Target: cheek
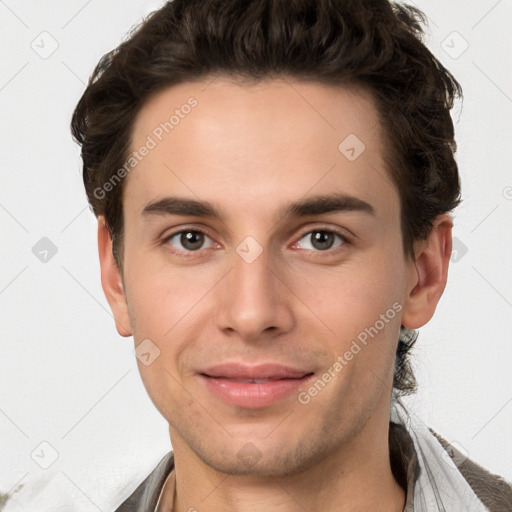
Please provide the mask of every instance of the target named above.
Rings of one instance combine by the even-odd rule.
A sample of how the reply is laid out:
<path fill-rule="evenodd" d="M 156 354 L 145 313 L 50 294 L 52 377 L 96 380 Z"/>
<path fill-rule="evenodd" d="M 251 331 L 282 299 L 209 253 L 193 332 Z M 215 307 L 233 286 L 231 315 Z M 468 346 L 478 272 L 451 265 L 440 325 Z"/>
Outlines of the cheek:
<path fill-rule="evenodd" d="M 319 274 L 304 281 L 302 292 L 307 299 L 307 303 L 329 329 L 326 339 L 326 348 L 330 365 L 341 359 L 343 367 L 339 374 L 341 378 L 336 379 L 337 396 L 352 397 L 356 401 L 377 393 L 384 382 L 388 383 L 394 367 L 394 359 L 399 332 L 403 297 L 400 292 L 403 279 L 401 265 L 390 265 L 390 261 L 398 258 L 394 252 L 385 253 L 376 250 L 344 266 L 340 266 L 328 276 Z"/>
<path fill-rule="evenodd" d="M 160 356 L 147 366 L 138 361 L 139 372 L 144 386 L 151 400 L 165 419 L 173 418 L 176 410 L 188 410 L 192 406 L 194 402 L 189 393 L 183 393 L 183 387 L 173 375 L 174 373 L 163 352 Z"/>
<path fill-rule="evenodd" d="M 179 323 L 181 319 L 187 317 L 204 294 L 209 279 L 201 272 L 190 267 L 183 269 L 164 265 L 160 262 L 151 261 L 146 258 L 132 258 L 130 269 L 134 270 L 127 275 L 127 297 L 129 308 L 136 319 L 137 329 L 137 334 L 136 338 L 153 336 L 157 339 L 165 340 L 171 334 L 171 330 Z"/>
<path fill-rule="evenodd" d="M 402 300 L 400 293 L 402 278 L 397 274 L 398 268 L 389 270 L 385 260 L 377 257 L 369 259 L 367 264 L 361 261 L 343 265 L 329 273 L 316 271 L 303 272 L 300 287 L 300 295 L 307 306 L 330 328 L 334 335 L 346 337 L 355 336 L 363 329 L 372 325 L 396 303 Z M 400 307 L 396 306 L 390 313 L 391 320 L 396 317 L 396 312 Z"/>
<path fill-rule="evenodd" d="M 159 397 L 167 397 L 172 400 L 172 396 L 180 396 L 180 390 L 172 376 L 182 375 L 183 363 L 188 353 L 198 353 L 193 340 L 199 340 L 207 327 L 204 315 L 204 308 L 207 303 L 204 296 L 217 280 L 210 269 L 209 273 L 189 267 L 180 269 L 163 266 L 160 262 L 153 266 L 141 258 L 132 260 L 132 268 L 138 269 L 131 274 L 127 287 L 127 293 L 130 316 L 136 320 L 133 334 L 136 347 L 147 339 L 156 344 L 158 356 L 150 365 L 146 366 L 139 360 L 138 365 L 145 387 L 159 409 L 163 407 L 157 404 Z"/>

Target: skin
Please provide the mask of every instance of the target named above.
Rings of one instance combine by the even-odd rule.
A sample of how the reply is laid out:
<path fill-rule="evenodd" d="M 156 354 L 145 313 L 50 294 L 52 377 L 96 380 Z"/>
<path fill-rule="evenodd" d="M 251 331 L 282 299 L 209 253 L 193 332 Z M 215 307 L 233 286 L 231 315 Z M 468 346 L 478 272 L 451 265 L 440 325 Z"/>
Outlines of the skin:
<path fill-rule="evenodd" d="M 125 231 L 125 247 L 122 272 L 113 262 L 111 238 L 101 215 L 97 223 L 102 285 L 121 336 L 134 336 L 135 346 L 148 337 L 161 352 L 149 367 L 138 362 L 142 380 L 153 402 L 167 421 L 175 457 L 176 479 L 175 510 L 244 511 L 402 511 L 406 495 L 392 476 L 389 459 L 388 431 L 394 360 L 400 325 L 413 329 L 429 322 L 445 287 L 451 248 L 451 216 L 439 215 L 429 238 L 415 244 L 416 261 L 405 259 L 402 246 L 399 197 L 384 164 L 385 139 L 371 96 L 361 88 L 333 87 L 310 82 L 291 82 L 275 79 L 251 85 L 222 77 L 170 87 L 152 98 L 139 113 L 134 127 L 132 149 L 139 148 L 154 129 L 193 95 L 199 103 L 127 176 L 123 196 Z M 402 310 L 307 404 L 299 403 L 296 393 L 275 405 L 255 410 L 225 404 L 203 386 L 195 372 L 226 360 L 250 364 L 276 362 L 313 371 L 320 377 L 366 328 L 373 325 L 395 302 Z M 372 204 L 376 215 L 355 211 L 324 214 L 305 218 L 279 217 L 277 212 L 289 202 L 335 191 L 349 194 Z M 141 212 L 147 203 L 171 195 L 210 201 L 225 215 L 222 221 L 179 215 L 142 217 Z M 190 228 L 206 231 L 203 247 L 196 252 L 169 235 Z M 367 148 L 355 161 L 349 161 L 337 148 L 348 134 L 356 134 Z M 249 264 L 235 250 L 248 235 L 262 247 L 262 254 Z M 311 239 L 316 230 L 337 230 L 348 238 L 346 242 L 334 236 L 332 249 L 321 249 Z M 249 467 L 236 454 L 249 442 L 255 446 L 260 460 Z"/>

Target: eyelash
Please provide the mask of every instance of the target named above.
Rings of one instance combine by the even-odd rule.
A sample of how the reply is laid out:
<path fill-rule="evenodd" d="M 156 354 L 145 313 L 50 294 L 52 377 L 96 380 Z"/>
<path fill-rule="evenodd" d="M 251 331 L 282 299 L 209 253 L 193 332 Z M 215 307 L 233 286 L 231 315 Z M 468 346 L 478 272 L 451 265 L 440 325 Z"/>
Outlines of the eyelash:
<path fill-rule="evenodd" d="M 320 228 L 311 229 L 302 233 L 299 237 L 297 241 L 300 241 L 306 235 L 317 232 L 329 233 L 337 236 L 342 240 L 342 244 L 332 249 L 328 249 L 324 251 L 316 250 L 317 251 L 308 250 L 315 254 L 330 254 L 328 255 L 336 254 L 339 250 L 343 250 L 346 244 L 347 245 L 351 243 L 347 236 L 338 231 L 331 228 L 324 228 L 320 227 Z M 163 239 L 162 244 L 167 245 L 170 240 L 177 235 L 188 232 L 201 233 L 212 239 L 208 232 L 197 228 L 190 228 L 188 229 L 182 229 L 170 234 Z M 173 249 L 169 249 L 175 256 L 189 258 L 197 257 L 197 253 L 199 253 L 204 249 L 200 249 L 195 251 L 177 251 Z"/>

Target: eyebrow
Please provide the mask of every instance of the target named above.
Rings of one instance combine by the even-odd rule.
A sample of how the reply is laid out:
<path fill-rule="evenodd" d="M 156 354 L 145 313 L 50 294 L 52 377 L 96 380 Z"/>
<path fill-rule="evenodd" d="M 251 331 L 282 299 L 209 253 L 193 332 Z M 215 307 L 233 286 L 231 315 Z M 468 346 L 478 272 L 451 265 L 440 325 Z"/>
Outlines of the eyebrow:
<path fill-rule="evenodd" d="M 356 197 L 342 193 L 335 193 L 327 195 L 312 196 L 286 205 L 279 210 L 279 216 L 303 217 L 342 212 L 361 212 L 375 216 L 375 210 L 372 205 Z M 194 216 L 218 220 L 224 222 L 224 215 L 210 202 L 174 196 L 170 196 L 148 203 L 141 212 L 141 216 L 145 218 L 174 215 L 185 216 Z"/>

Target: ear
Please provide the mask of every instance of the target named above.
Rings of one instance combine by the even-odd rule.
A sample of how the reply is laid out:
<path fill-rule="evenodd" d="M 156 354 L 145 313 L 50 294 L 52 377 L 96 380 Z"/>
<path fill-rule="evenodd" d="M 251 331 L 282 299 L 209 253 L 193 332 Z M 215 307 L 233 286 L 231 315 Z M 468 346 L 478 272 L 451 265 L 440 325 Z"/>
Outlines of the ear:
<path fill-rule="evenodd" d="M 409 262 L 410 268 L 410 276 L 407 287 L 402 317 L 402 325 L 409 329 L 416 329 L 426 324 L 433 316 L 438 303 L 444 291 L 447 282 L 448 268 L 452 250 L 452 231 L 453 223 L 451 218 L 447 213 L 437 217 L 434 222 L 432 230 L 428 238 L 415 244 L 416 260 Z"/>
<path fill-rule="evenodd" d="M 124 337 L 128 337 L 132 335 L 126 298 L 120 269 L 115 262 L 112 249 L 112 242 L 110 233 L 106 224 L 104 216 L 100 215 L 98 218 L 98 245 L 101 273 L 101 279 L 102 287 L 113 314 L 115 320 L 116 328 L 119 334 Z"/>

